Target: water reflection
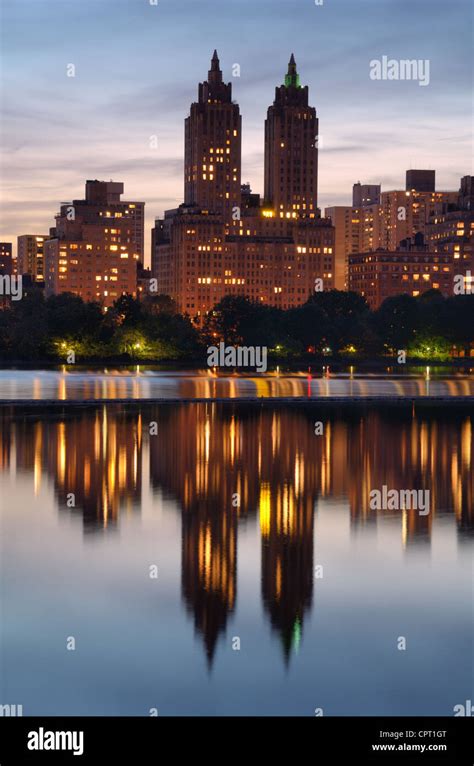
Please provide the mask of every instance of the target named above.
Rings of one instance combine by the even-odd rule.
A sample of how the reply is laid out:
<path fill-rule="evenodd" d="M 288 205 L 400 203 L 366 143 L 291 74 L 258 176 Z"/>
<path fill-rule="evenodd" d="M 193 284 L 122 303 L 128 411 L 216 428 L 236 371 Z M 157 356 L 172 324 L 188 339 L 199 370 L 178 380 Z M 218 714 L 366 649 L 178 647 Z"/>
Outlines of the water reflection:
<path fill-rule="evenodd" d="M 408 550 L 415 545 L 430 546 L 434 526 L 450 516 L 456 525 L 459 540 L 473 539 L 474 517 L 472 458 L 473 439 L 472 416 L 461 408 L 416 411 L 411 407 L 388 408 L 300 407 L 199 403 L 155 406 L 139 405 L 133 410 L 114 405 L 51 413 L 3 408 L 0 417 L 0 471 L 31 473 L 37 494 L 45 477 L 53 481 L 60 512 L 82 514 L 84 529 L 90 533 L 107 532 L 120 524 L 121 512 L 139 513 L 145 475 L 153 491 L 173 500 L 181 516 L 181 588 L 183 600 L 203 643 L 209 665 L 237 600 L 238 535 L 242 524 L 259 524 L 261 544 L 261 596 L 267 618 L 280 640 L 285 661 L 298 649 L 318 581 L 314 575 L 314 523 L 321 500 L 338 501 L 346 511 L 354 535 L 370 531 L 384 515 L 397 530 L 400 544 Z M 422 517 L 415 511 L 370 511 L 369 491 L 384 484 L 394 489 L 430 488 L 432 513 Z M 322 435 L 315 435 L 315 422 L 322 422 Z"/>
<path fill-rule="evenodd" d="M 0 452 L 3 471 L 9 468 L 13 472 L 33 472 L 35 495 L 40 491 L 43 473 L 53 478 L 56 497 L 59 507 L 82 513 L 85 531 L 91 531 L 117 524 L 119 509 L 138 510 L 141 496 L 142 468 L 142 417 L 139 413 L 130 414 L 113 412 L 103 407 L 92 412 L 57 418 L 10 418 L 4 414 L 1 419 L 1 441 Z"/>

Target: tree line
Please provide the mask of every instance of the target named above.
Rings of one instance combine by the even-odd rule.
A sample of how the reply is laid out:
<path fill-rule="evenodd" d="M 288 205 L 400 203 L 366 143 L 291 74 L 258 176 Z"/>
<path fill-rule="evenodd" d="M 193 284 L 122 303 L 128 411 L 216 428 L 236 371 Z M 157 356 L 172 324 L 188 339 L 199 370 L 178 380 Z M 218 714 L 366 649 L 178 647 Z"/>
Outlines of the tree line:
<path fill-rule="evenodd" d="M 266 346 L 270 354 L 278 358 L 296 359 L 316 355 L 375 357 L 392 354 L 403 348 L 412 357 L 426 359 L 448 359 L 453 353 L 468 353 L 474 340 L 474 295 L 461 295 L 445 298 L 435 289 L 417 297 L 403 295 L 387 298 L 377 310 L 371 311 L 365 299 L 357 293 L 333 290 L 314 294 L 301 306 L 285 310 L 252 302 L 246 296 L 230 295 L 223 298 L 206 317 L 202 327 L 197 328 L 189 316 L 180 314 L 171 298 L 165 295 L 149 296 L 139 299 L 124 294 L 105 313 L 98 303 L 88 302 L 73 294 L 60 294 L 45 299 L 42 291 L 33 285 L 25 291 L 23 297 L 0 310 L 0 358 L 7 360 L 64 360 L 72 351 L 77 359 L 115 359 L 121 361 L 202 360 L 208 346 L 220 341 L 234 345 Z"/>

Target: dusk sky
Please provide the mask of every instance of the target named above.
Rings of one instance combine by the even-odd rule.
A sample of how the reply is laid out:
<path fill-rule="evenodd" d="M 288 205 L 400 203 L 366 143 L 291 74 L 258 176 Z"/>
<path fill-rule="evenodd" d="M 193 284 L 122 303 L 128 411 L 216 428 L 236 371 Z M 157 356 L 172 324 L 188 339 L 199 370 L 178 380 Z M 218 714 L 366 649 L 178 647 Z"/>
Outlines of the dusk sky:
<path fill-rule="evenodd" d="M 294 51 L 302 83 L 310 86 L 310 104 L 317 108 L 321 135 L 319 205 L 350 204 L 353 182 L 381 183 L 383 189 L 404 188 L 406 168 L 435 168 L 437 189 L 458 189 L 461 175 L 471 174 L 472 13 L 470 0 L 325 0 L 320 7 L 312 0 L 158 0 L 156 7 L 147 0 L 0 0 L 2 36 L 2 202 L 0 239 L 15 242 L 18 234 L 48 232 L 61 202 L 83 197 L 85 179 L 124 181 L 126 198 L 146 201 L 147 261 L 150 231 L 154 218 L 183 201 L 184 119 L 197 95 L 197 83 L 206 79 L 213 50 L 217 47 L 225 80 L 233 82 L 233 97 L 240 105 L 243 121 L 243 182 L 249 181 L 254 191 L 263 192 L 264 120 L 276 86 L 282 83 L 290 55 Z M 415 81 L 372 81 L 369 76 L 369 61 L 383 58 L 430 60 L 430 82 L 425 88 Z M 67 64 L 75 64 L 76 77 L 67 77 Z M 241 77 L 232 77 L 232 65 L 240 64 Z M 157 135 L 158 149 L 149 148 L 151 135 Z"/>

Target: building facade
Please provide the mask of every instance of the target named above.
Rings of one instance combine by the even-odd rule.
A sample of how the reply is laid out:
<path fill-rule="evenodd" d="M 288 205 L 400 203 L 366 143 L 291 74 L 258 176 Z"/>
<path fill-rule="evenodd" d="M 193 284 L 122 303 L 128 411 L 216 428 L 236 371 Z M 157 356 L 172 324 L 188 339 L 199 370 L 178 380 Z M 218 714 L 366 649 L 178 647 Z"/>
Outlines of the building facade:
<path fill-rule="evenodd" d="M 78 295 L 85 301 L 99 301 L 106 309 L 123 294 L 137 295 L 137 269 L 143 255 L 143 202 L 127 202 L 119 200 L 123 190 L 123 184 L 114 182 L 86 181 L 86 199 L 62 204 L 49 240 L 45 244 L 45 286 L 47 295 L 69 292 Z"/>
<path fill-rule="evenodd" d="M 17 241 L 17 273 L 20 275 L 29 275 L 34 281 L 41 282 L 44 280 L 44 247 L 45 243 L 48 238 L 48 234 L 35 235 L 37 234 L 28 234 L 18 236 Z"/>
<path fill-rule="evenodd" d="M 458 274 L 465 274 L 469 269 L 474 275 L 474 210 L 458 210 L 434 216 L 426 228 L 426 241 L 431 251 L 451 255 Z"/>
<path fill-rule="evenodd" d="M 439 253 L 429 252 L 423 247 L 414 247 L 408 250 L 391 251 L 380 249 L 374 251 L 355 254 L 349 256 L 348 284 L 349 290 L 357 292 L 364 296 L 372 309 L 377 309 L 387 297 L 405 294 L 416 297 L 431 289 L 436 289 L 446 296 L 453 295 L 455 267 L 452 255 Z"/>
<path fill-rule="evenodd" d="M 378 246 L 392 251 L 398 248 L 402 240 L 413 237 L 418 233 L 425 234 L 427 225 L 433 216 L 447 211 L 451 205 L 457 207 L 459 194 L 455 191 L 428 192 L 412 190 L 404 191 L 394 190 L 381 193 L 381 216 L 382 224 L 379 237 Z"/>
<path fill-rule="evenodd" d="M 325 215 L 330 218 L 335 229 L 335 265 L 334 269 L 335 277 L 335 288 L 341 290 L 348 289 L 348 257 L 352 254 L 369 251 L 377 248 L 381 234 L 382 221 L 381 208 L 380 204 L 371 204 L 358 207 L 352 206 L 333 206 L 325 209 Z"/>

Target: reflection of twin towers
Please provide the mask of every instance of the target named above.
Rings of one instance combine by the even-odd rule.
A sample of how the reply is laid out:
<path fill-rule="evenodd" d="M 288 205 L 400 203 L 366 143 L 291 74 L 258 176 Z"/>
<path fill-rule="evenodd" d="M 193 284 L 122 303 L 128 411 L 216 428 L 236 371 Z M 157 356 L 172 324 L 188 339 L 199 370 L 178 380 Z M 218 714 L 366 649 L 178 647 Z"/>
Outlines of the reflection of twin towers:
<path fill-rule="evenodd" d="M 462 535 L 474 529 L 471 420 L 452 411 L 447 418 L 414 418 L 411 412 L 399 409 L 392 416 L 373 410 L 366 412 L 288 408 L 208 404 L 142 407 L 140 413 L 124 412 L 118 407 L 100 408 L 56 420 L 1 421 L 0 468 L 32 471 L 38 489 L 44 469 L 54 476 L 58 498 L 66 506 L 68 494 L 74 493 L 76 506 L 83 514 L 85 529 L 94 530 L 115 524 L 122 508 L 138 511 L 140 500 L 144 440 L 149 440 L 151 484 L 176 499 L 182 510 L 182 593 L 211 659 L 236 600 L 238 524 L 259 516 L 261 539 L 261 583 L 263 603 L 281 640 L 286 658 L 300 640 L 304 617 L 312 602 L 314 570 L 313 553 L 313 522 L 315 506 L 321 497 L 349 502 L 352 524 L 376 522 L 376 513 L 368 510 L 369 490 L 386 485 L 393 488 L 427 487 L 431 492 L 431 507 L 453 511 Z M 406 510 L 398 520 L 404 542 L 430 539 L 433 514 L 423 517 Z M 150 421 L 158 421 L 158 436 L 148 436 Z M 315 435 L 314 420 L 324 421 L 323 435 Z"/>

